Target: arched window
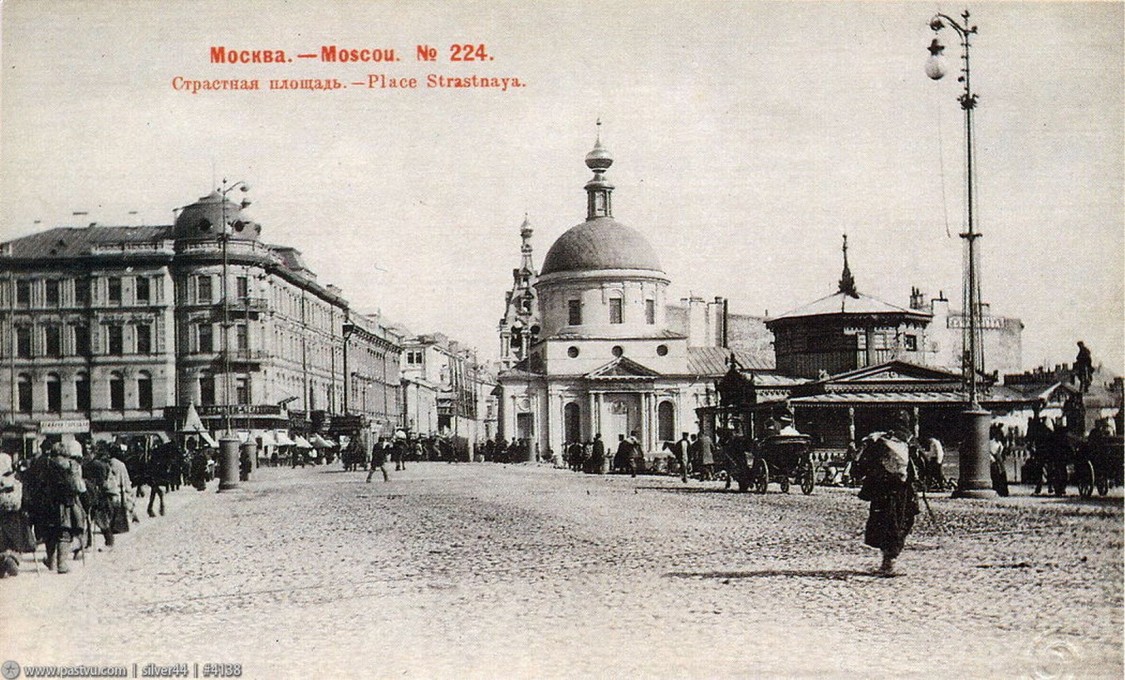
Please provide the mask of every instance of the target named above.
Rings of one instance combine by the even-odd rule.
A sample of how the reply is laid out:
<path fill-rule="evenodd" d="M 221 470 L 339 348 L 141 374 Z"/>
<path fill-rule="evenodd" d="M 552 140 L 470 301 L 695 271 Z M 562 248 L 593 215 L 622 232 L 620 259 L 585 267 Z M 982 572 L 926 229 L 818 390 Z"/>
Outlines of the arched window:
<path fill-rule="evenodd" d="M 153 390 L 151 374 L 146 371 L 142 371 L 138 373 L 137 384 L 138 408 L 146 410 L 152 409 L 153 405 Z"/>
<path fill-rule="evenodd" d="M 565 443 L 571 443 L 581 441 L 581 430 L 580 407 L 576 402 L 566 403 L 564 410 L 564 423 Z"/>
<path fill-rule="evenodd" d="M 62 413 L 61 382 L 60 377 L 54 373 L 49 373 L 46 378 L 47 392 L 47 411 L 51 413 Z"/>
<path fill-rule="evenodd" d="M 75 387 L 76 409 L 80 411 L 88 411 L 90 408 L 90 383 L 88 374 L 81 372 L 75 376 Z"/>
<path fill-rule="evenodd" d="M 18 407 L 20 412 L 25 413 L 32 413 L 32 381 L 30 375 L 21 373 L 18 377 Z"/>
<path fill-rule="evenodd" d="M 123 375 L 119 372 L 111 372 L 110 381 L 110 409 L 123 410 L 125 407 L 125 387 Z"/>
<path fill-rule="evenodd" d="M 675 417 L 674 406 L 671 401 L 663 401 L 659 403 L 657 410 L 658 422 L 658 438 L 662 441 L 675 441 Z"/>

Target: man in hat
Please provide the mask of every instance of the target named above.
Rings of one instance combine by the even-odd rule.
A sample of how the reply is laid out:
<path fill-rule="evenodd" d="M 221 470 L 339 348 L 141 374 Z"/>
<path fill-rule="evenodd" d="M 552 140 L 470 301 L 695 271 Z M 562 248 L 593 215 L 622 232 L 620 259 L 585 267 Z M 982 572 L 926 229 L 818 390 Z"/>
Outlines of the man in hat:
<path fill-rule="evenodd" d="M 858 498 L 871 502 L 865 529 L 864 544 L 880 549 L 883 557 L 878 573 L 887 576 L 895 576 L 894 563 L 903 550 L 906 537 L 911 531 L 919 509 L 916 495 L 913 488 L 914 472 L 913 456 L 914 442 L 912 422 L 909 413 L 901 411 L 896 415 L 892 431 L 885 433 L 875 432 L 864 439 L 859 464 L 866 473 Z"/>

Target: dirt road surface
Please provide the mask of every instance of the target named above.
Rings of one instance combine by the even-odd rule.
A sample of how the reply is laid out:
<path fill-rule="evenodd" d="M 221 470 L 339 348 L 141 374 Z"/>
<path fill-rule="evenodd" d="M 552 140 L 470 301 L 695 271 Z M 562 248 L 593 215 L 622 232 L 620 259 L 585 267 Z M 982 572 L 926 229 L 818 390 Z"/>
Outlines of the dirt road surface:
<path fill-rule="evenodd" d="M 184 664 L 201 678 L 208 663 L 238 664 L 243 678 L 902 677 L 1123 677 L 1122 499 L 1062 500 L 1021 497 L 999 501 L 930 500 L 939 524 L 923 515 L 899 563 L 904 575 L 890 579 L 872 575 L 879 553 L 861 545 L 866 506 L 851 490 L 818 488 L 813 496 L 724 492 L 720 483 L 681 482 L 671 477 L 600 477 L 531 465 L 417 463 L 385 482 L 335 468 L 262 469 L 237 492 L 181 490 L 170 495 L 167 516 L 144 521 L 111 552 L 92 552 L 70 575 L 35 574 L 28 559 L 20 576 L 0 582 L 4 625 L 0 655 L 21 664 L 120 664 L 143 672 L 145 664 Z"/>

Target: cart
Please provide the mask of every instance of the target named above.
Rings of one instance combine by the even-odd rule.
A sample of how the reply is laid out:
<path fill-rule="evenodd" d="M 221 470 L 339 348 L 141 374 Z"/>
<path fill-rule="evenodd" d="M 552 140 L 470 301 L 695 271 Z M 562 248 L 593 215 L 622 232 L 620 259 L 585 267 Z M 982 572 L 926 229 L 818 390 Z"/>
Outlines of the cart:
<path fill-rule="evenodd" d="M 759 439 L 753 448 L 753 463 L 750 470 L 750 482 L 753 489 L 762 495 L 766 492 L 770 483 L 778 483 L 782 493 L 788 493 L 790 484 L 798 484 L 805 495 L 811 494 L 815 487 L 815 470 L 811 459 L 812 445 L 810 436 L 798 434 L 794 435 L 778 434 Z"/>

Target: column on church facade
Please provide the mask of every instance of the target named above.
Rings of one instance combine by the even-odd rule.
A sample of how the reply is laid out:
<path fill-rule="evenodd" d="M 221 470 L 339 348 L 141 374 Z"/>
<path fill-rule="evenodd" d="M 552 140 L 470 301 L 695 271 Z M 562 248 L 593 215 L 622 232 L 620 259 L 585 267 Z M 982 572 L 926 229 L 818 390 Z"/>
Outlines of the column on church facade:
<path fill-rule="evenodd" d="M 554 390 L 550 390 L 547 395 L 547 408 L 548 416 L 546 420 L 548 430 L 546 440 L 546 447 L 553 453 L 562 451 L 563 441 L 562 443 L 564 425 L 565 421 L 564 417 L 562 400 L 560 394 Z M 542 453 L 544 458 L 550 458 L 545 449 Z"/>
<path fill-rule="evenodd" d="M 592 441 L 594 436 L 598 431 L 596 413 L 595 395 L 591 392 L 587 392 L 587 415 L 584 428 L 585 434 L 584 439 L 588 441 Z"/>
<path fill-rule="evenodd" d="M 652 444 L 650 416 L 650 406 L 652 399 L 652 393 L 643 391 L 640 395 L 640 426 L 641 430 L 640 437 L 640 442 L 642 449 L 646 454 L 652 451 Z"/>

